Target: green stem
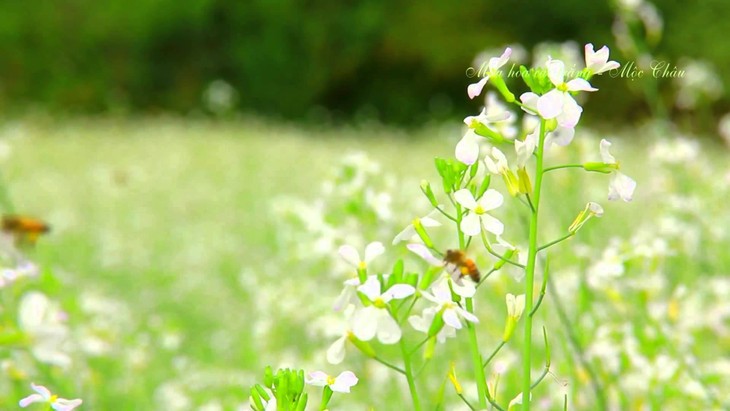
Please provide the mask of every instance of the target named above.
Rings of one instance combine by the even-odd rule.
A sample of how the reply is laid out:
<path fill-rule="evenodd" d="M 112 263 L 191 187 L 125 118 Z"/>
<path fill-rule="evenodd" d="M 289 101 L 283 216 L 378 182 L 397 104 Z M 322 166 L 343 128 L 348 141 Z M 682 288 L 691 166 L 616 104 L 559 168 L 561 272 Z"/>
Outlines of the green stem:
<path fill-rule="evenodd" d="M 395 371 L 401 374 L 405 375 L 406 371 L 376 356 L 371 358 L 375 359 L 374 360 Z"/>
<path fill-rule="evenodd" d="M 582 164 L 566 164 L 564 165 L 560 165 L 556 166 L 548 167 L 543 170 L 544 173 L 556 170 L 570 168 L 582 168 L 585 166 Z"/>
<path fill-rule="evenodd" d="M 412 367 L 409 354 L 405 343 L 403 339 L 401 339 L 400 344 L 404 362 L 405 370 L 404 374 L 405 374 L 409 388 L 410 393 L 413 401 L 414 411 L 420 411 L 421 407 L 420 402 L 415 384 L 415 381 L 413 377 Z"/>
<path fill-rule="evenodd" d="M 501 341 L 500 343 L 488 358 L 484 361 L 483 366 L 484 367 L 486 367 L 489 363 L 496 355 L 506 343 L 505 341 Z"/>
<path fill-rule="evenodd" d="M 525 286 L 525 312 L 531 313 L 533 309 L 534 285 L 534 278 L 537 254 L 538 252 L 537 236 L 538 232 L 538 219 L 543 171 L 543 158 L 544 142 L 546 133 L 545 126 L 545 120 L 541 119 L 538 145 L 535 152 L 536 156 L 536 169 L 535 186 L 533 192 L 533 203 L 534 209 L 530 221 L 528 262 L 526 267 Z M 526 315 L 524 323 L 523 371 L 522 380 L 522 411 L 530 411 L 531 369 L 532 345 L 532 323 L 533 317 L 530 315 Z"/>
<path fill-rule="evenodd" d="M 556 244 L 566 240 L 569 238 L 573 237 L 576 233 L 575 231 L 572 231 L 561 237 L 548 243 L 538 247 L 538 251 L 548 248 Z"/>
<path fill-rule="evenodd" d="M 488 393 L 487 388 L 486 379 L 479 349 L 476 332 L 476 328 L 473 323 L 467 321 L 468 328 L 470 347 L 475 374 L 479 399 L 479 409 L 485 409 L 487 405 L 487 397 Z M 466 298 L 466 310 L 471 313 L 474 313 L 473 302 L 473 298 Z"/>

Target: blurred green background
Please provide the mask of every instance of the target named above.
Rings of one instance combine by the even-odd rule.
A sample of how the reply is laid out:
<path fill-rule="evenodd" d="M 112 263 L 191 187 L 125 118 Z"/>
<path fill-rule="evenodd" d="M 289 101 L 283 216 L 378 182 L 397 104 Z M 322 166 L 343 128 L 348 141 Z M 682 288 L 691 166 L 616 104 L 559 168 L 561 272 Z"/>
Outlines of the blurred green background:
<path fill-rule="evenodd" d="M 42 1 L 32 4 L 10 0 L 0 4 L 0 109 L 11 113 L 39 107 L 60 113 L 157 113 L 163 110 L 186 114 L 217 110 L 203 100 L 217 91 L 236 112 L 252 112 L 280 118 L 318 122 L 331 119 L 377 119 L 388 123 L 419 124 L 427 120 L 461 116 L 471 106 L 462 96 L 470 80 L 464 74 L 479 51 L 520 43 L 530 52 L 537 43 L 573 40 L 580 44 L 610 45 L 613 57 L 624 63 L 635 56 L 622 55 L 611 32 L 615 9 L 609 1 L 462 1 L 457 8 L 449 1 L 420 2 L 367 0 L 354 2 L 305 1 L 145 0 L 110 0 L 99 2 L 76 0 Z M 730 66 L 730 45 L 720 40 L 726 35 L 722 24 L 708 24 L 730 14 L 730 3 L 723 0 L 705 0 L 700 7 L 673 0 L 654 1 L 664 22 L 663 36 L 653 48 L 654 56 L 682 68 L 682 57 L 704 59 L 717 69 Z M 640 94 L 633 92 L 627 81 L 612 81 L 609 92 L 598 93 L 596 104 L 602 106 L 601 115 L 608 120 L 644 118 L 650 111 Z M 666 105 L 672 109 L 671 78 L 658 84 Z M 710 112 L 715 116 L 728 110 L 730 101 L 723 93 Z M 730 71 L 719 72 L 724 84 L 730 84 Z M 608 91 L 608 82 L 599 82 Z"/>

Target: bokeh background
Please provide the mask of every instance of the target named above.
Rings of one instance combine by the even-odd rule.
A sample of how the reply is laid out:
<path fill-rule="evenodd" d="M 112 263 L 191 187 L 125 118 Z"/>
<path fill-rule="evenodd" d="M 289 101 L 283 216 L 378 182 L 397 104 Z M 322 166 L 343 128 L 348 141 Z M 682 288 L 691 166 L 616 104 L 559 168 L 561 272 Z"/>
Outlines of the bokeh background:
<path fill-rule="evenodd" d="M 484 99 L 466 99 L 467 71 L 512 45 L 515 59 L 529 66 L 551 55 L 581 64 L 583 44 L 609 45 L 612 60 L 640 65 L 662 60 L 686 73 L 682 77 L 635 80 L 602 76 L 591 82 L 601 90 L 581 102 L 584 111 L 574 152 L 559 154 L 555 162 L 596 160 L 599 138 L 610 138 L 624 171 L 639 183 L 633 204 L 605 205 L 606 216 L 550 257 L 569 322 L 561 321 L 549 297 L 540 318 L 554 338 L 553 373 L 539 391 L 541 409 L 558 409 L 567 390 L 573 409 L 650 410 L 727 409 L 730 380 L 730 262 L 727 258 L 730 182 L 726 141 L 730 141 L 730 70 L 730 48 L 722 21 L 730 15 L 730 1 L 706 0 L 696 5 L 671 0 L 551 1 L 380 2 L 172 0 L 63 0 L 28 3 L 9 1 L 0 3 L 0 159 L 2 212 L 37 216 L 53 227 L 27 255 L 42 268 L 39 277 L 17 281 L 4 296 L 3 322 L 28 337 L 0 356 L 6 378 L 0 378 L 0 409 L 13 409 L 32 381 L 45 384 L 64 397 L 85 399 L 84 410 L 246 410 L 249 386 L 260 379 L 265 365 L 355 371 L 363 380 L 350 398 L 337 399 L 332 409 L 406 409 L 410 403 L 402 382 L 351 349 L 344 365 L 328 366 L 323 353 L 336 337 L 331 304 L 349 273 L 335 252 L 342 243 L 362 248 L 370 241 L 383 241 L 391 257 L 408 257 L 403 247 L 389 247 L 391 239 L 415 217 L 429 211 L 417 188 L 422 178 L 439 186 L 432 157 L 450 157 L 462 133 L 462 118 L 477 113 Z M 588 200 L 605 200 L 605 181 L 598 176 L 562 176 L 548 184 L 546 235 L 558 236 Z M 481 336 L 487 352 L 501 336 L 505 292 L 520 293 L 521 281 L 506 269 L 491 279 L 480 309 L 486 320 Z M 17 319 L 41 291 L 45 316 L 66 318 L 51 337 Z M 519 344 L 501 352 L 502 385 L 518 384 Z M 423 387 L 439 387 L 446 373 L 447 359 L 463 357 L 467 345 L 453 342 Z M 508 227 L 525 228 L 518 212 L 506 210 L 500 216 Z M 392 261 L 384 257 L 377 269 L 387 272 Z M 53 361 L 37 353 L 40 348 L 54 351 Z M 494 263 L 485 255 L 476 259 L 483 268 Z M 447 249 L 454 239 L 434 234 Z M 515 395 L 505 390 L 499 399 L 506 403 Z M 445 409 L 464 406 L 456 400 Z M 514 79 L 507 84 L 524 91 Z"/>

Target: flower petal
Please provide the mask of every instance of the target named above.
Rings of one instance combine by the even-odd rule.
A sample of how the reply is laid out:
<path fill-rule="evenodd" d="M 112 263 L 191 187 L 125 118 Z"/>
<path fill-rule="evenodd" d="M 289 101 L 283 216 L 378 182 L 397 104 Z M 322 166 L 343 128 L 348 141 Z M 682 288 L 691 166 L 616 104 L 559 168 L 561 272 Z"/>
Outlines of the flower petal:
<path fill-rule="evenodd" d="M 433 256 L 429 249 L 425 245 L 418 243 L 407 244 L 407 249 L 414 253 L 422 258 L 430 264 L 434 266 L 438 266 L 442 265 L 442 261 L 439 259 Z"/>
<path fill-rule="evenodd" d="M 19 401 L 19 406 L 24 408 L 33 403 L 40 402 L 44 402 L 48 400 L 39 394 L 32 394 L 24 398 Z"/>
<path fill-rule="evenodd" d="M 345 347 L 346 340 L 347 336 L 343 334 L 343 336 L 334 341 L 327 350 L 326 355 L 327 362 L 334 365 L 339 364 L 344 360 L 346 352 Z"/>
<path fill-rule="evenodd" d="M 539 97 L 537 101 L 537 110 L 540 115 L 541 116 L 546 119 L 551 119 L 556 117 L 563 111 L 563 93 L 556 89 L 554 89 L 544 95 Z"/>
<path fill-rule="evenodd" d="M 59 398 L 52 404 L 52 408 L 57 411 L 72 411 L 84 402 L 80 399 L 69 400 L 67 399 Z"/>
<path fill-rule="evenodd" d="M 475 209 L 477 204 L 472 194 L 468 189 L 461 189 L 454 193 L 454 198 L 457 203 L 470 210 Z"/>
<path fill-rule="evenodd" d="M 358 267 L 361 261 L 358 251 L 354 247 L 350 245 L 344 245 L 339 248 L 338 252 L 341 257 L 347 262 L 353 266 Z"/>
<path fill-rule="evenodd" d="M 372 242 L 367 245 L 365 250 L 365 254 L 364 263 L 369 264 L 372 260 L 385 252 L 385 249 L 382 243 L 375 241 L 377 242 Z"/>
<path fill-rule="evenodd" d="M 461 231 L 465 234 L 469 236 L 475 236 L 480 234 L 481 228 L 479 216 L 473 213 L 465 215 L 462 220 L 460 226 Z"/>
<path fill-rule="evenodd" d="M 613 200 L 620 199 L 626 202 L 632 201 L 634 191 L 636 187 L 636 181 L 618 171 L 610 177 L 608 200 Z"/>
<path fill-rule="evenodd" d="M 409 240 L 411 238 L 416 234 L 415 227 L 414 229 L 413 225 L 408 225 L 408 226 L 395 236 L 392 242 L 392 245 L 395 245 L 403 241 Z"/>
<path fill-rule="evenodd" d="M 565 67 L 563 61 L 553 59 L 549 59 L 546 65 L 548 72 L 548 76 L 553 84 L 553 85 L 558 86 L 562 85 L 564 83 Z"/>
<path fill-rule="evenodd" d="M 478 159 L 480 148 L 477 139 L 478 137 L 473 129 L 468 129 L 464 136 L 462 138 L 457 144 L 455 148 L 455 157 L 461 162 L 467 165 L 473 164 Z"/>
<path fill-rule="evenodd" d="M 406 284 L 395 284 L 383 293 L 383 298 L 386 302 L 392 299 L 401 299 L 409 297 L 415 293 L 415 289 L 413 286 Z"/>
<path fill-rule="evenodd" d="M 364 307 L 354 312 L 352 319 L 352 332 L 357 338 L 363 341 L 369 341 L 374 338 L 378 327 L 378 317 L 377 319 L 379 309 L 371 306 L 369 307 Z"/>
<path fill-rule="evenodd" d="M 379 315 L 377 329 L 377 337 L 380 342 L 384 344 L 394 344 L 400 341 L 402 333 L 400 328 L 396 321 L 388 314 L 386 310 L 378 310 L 382 312 Z"/>
<path fill-rule="evenodd" d="M 575 129 L 558 126 L 553 132 L 549 133 L 546 139 L 546 147 L 550 147 L 551 144 L 556 144 L 559 146 L 567 146 L 573 140 L 575 133 Z"/>
<path fill-rule="evenodd" d="M 473 323 L 479 323 L 479 319 L 473 314 L 461 308 L 455 308 L 458 310 L 458 314 L 462 316 L 464 319 Z"/>
<path fill-rule="evenodd" d="M 330 389 L 335 392 L 348 393 L 350 392 L 350 388 L 358 383 L 358 379 L 353 372 L 349 371 L 344 371 L 337 376 L 334 383 L 330 385 Z"/>
<path fill-rule="evenodd" d="M 498 236 L 503 234 L 504 230 L 504 226 L 502 222 L 494 217 L 486 214 L 481 215 L 481 223 L 485 230 Z"/>
<path fill-rule="evenodd" d="M 443 311 L 442 316 L 444 323 L 456 329 L 461 329 L 462 325 L 455 310 L 452 307 L 451 309 L 447 309 Z"/>
<path fill-rule="evenodd" d="M 521 94 L 520 99 L 523 105 L 522 110 L 530 114 L 538 114 L 537 106 L 537 102 L 540 96 L 532 92 L 528 92 Z"/>
<path fill-rule="evenodd" d="M 493 189 L 488 189 L 479 200 L 478 203 L 485 211 L 489 211 L 495 209 L 499 207 L 503 204 L 504 199 L 501 193 Z"/>
<path fill-rule="evenodd" d="M 480 95 L 490 76 L 486 76 L 476 83 L 470 84 L 467 88 L 467 93 L 470 99 L 474 99 L 476 96 Z"/>
<path fill-rule="evenodd" d="M 601 157 L 603 162 L 609 164 L 616 164 L 616 159 L 610 154 L 609 150 L 612 144 L 612 143 L 605 139 L 600 140 L 600 149 L 599 147 Z"/>
<path fill-rule="evenodd" d="M 372 275 L 367 278 L 366 282 L 359 286 L 358 286 L 357 290 L 367 296 L 370 301 L 374 301 L 381 296 L 381 287 L 380 283 L 377 278 L 377 276 Z"/>
<path fill-rule="evenodd" d="M 598 89 L 591 86 L 591 84 L 587 80 L 580 78 L 576 78 L 567 82 L 567 87 L 569 91 L 597 91 Z"/>
<path fill-rule="evenodd" d="M 563 95 L 563 104 L 561 113 L 558 115 L 557 119 L 559 126 L 567 128 L 574 128 L 579 121 L 583 110 L 569 94 L 565 93 Z"/>
<path fill-rule="evenodd" d="M 305 379 L 305 382 L 310 385 L 317 386 L 326 386 L 329 378 L 328 374 L 322 371 L 315 371 L 309 373 Z"/>

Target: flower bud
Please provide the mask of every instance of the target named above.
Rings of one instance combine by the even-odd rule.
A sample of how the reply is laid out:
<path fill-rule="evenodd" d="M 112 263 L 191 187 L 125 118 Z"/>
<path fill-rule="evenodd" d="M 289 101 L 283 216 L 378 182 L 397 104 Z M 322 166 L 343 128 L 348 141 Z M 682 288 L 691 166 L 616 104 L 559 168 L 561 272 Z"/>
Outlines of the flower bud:
<path fill-rule="evenodd" d="M 503 336 L 503 341 L 506 342 L 510 339 L 519 320 L 525 308 L 525 295 L 523 294 L 516 297 L 512 294 L 507 294 L 506 301 L 508 312 L 507 319 Z"/>
<path fill-rule="evenodd" d="M 519 186 L 519 192 L 523 194 L 530 195 L 532 194 L 532 186 L 529 175 L 525 167 L 518 168 Z"/>
<path fill-rule="evenodd" d="M 368 357 L 375 358 L 376 354 L 374 350 L 369 343 L 364 341 L 360 340 L 351 333 L 348 333 L 348 340 L 360 351 Z"/>
<path fill-rule="evenodd" d="M 574 233 L 578 231 L 588 220 L 594 216 L 599 217 L 603 216 L 603 209 L 598 203 L 588 202 L 585 207 L 578 215 L 568 229 L 569 233 Z"/>
<path fill-rule="evenodd" d="M 608 174 L 618 170 L 618 163 L 590 162 L 588 162 L 583 164 L 583 168 L 587 171 L 605 173 L 603 174 Z"/>
<path fill-rule="evenodd" d="M 455 390 L 458 395 L 460 395 L 463 393 L 463 389 L 459 382 L 458 381 L 455 372 L 455 364 L 456 363 L 452 362 L 448 377 L 454 387 Z"/>
<path fill-rule="evenodd" d="M 435 247 L 430 237 L 423 226 L 420 219 L 416 218 L 412 224 L 415 230 L 419 237 L 427 247 L 431 248 Z"/>
<path fill-rule="evenodd" d="M 421 190 L 428 200 L 433 207 L 438 207 L 438 203 L 437 202 L 434 194 L 431 188 L 430 183 L 426 180 L 422 180 L 420 186 Z"/>

